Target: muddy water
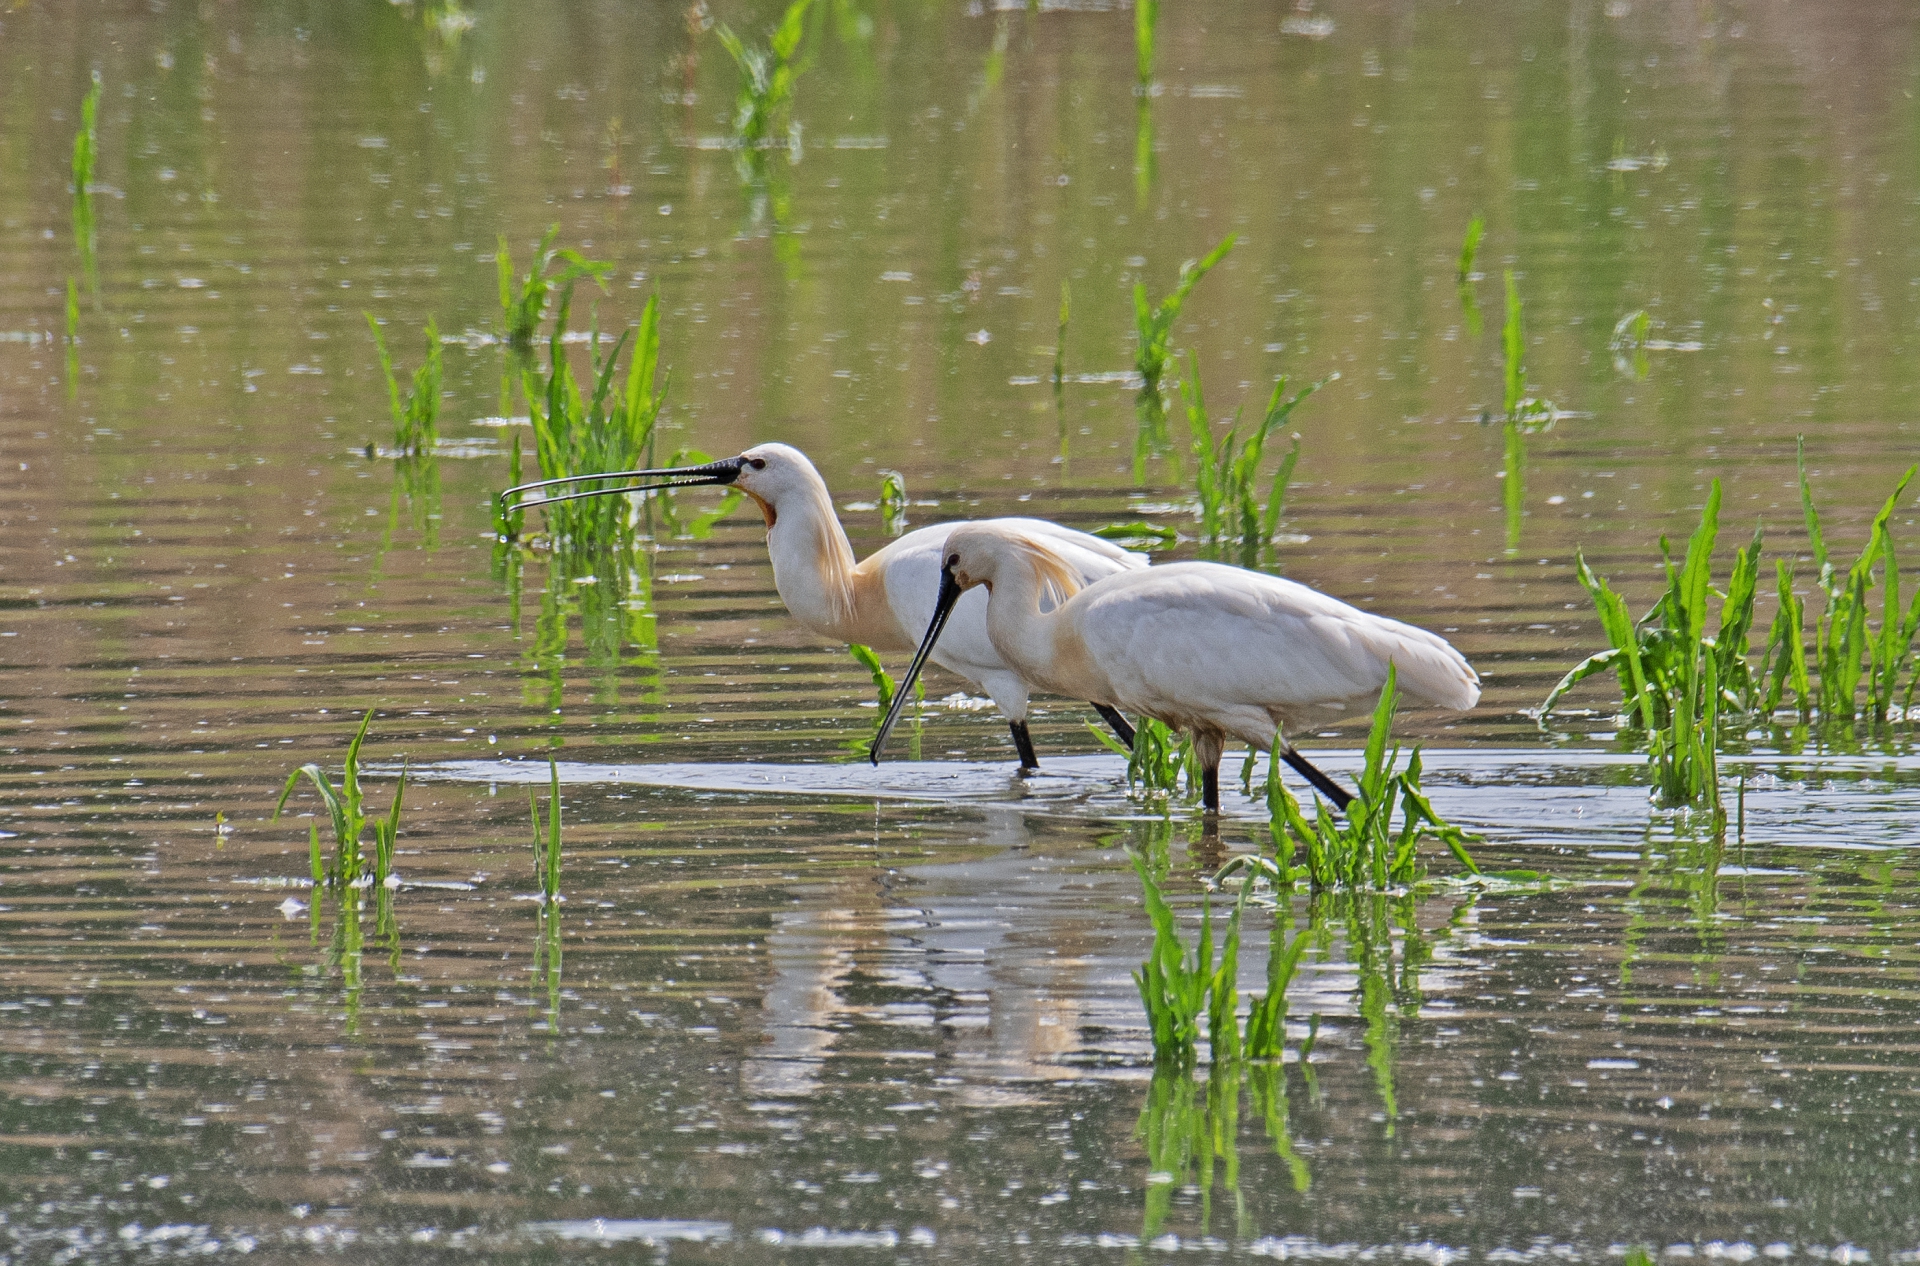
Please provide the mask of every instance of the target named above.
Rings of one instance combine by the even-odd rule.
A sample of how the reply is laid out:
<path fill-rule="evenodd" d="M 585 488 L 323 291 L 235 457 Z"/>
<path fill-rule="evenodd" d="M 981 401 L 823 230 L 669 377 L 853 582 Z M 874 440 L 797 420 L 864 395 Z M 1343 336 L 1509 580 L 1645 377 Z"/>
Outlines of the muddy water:
<path fill-rule="evenodd" d="M 1132 13 L 1091 4 L 1020 11 L 837 4 L 816 13 L 795 103 L 802 149 L 744 187 L 726 145 L 733 74 L 709 22 L 763 33 L 772 9 L 474 6 L 471 23 L 392 6 L 16 5 L 0 30 L 0 1198 L 12 1260 L 136 1260 L 182 1254 L 554 1257 L 613 1242 L 646 1260 L 1113 1260 L 1215 1255 L 1605 1259 L 1634 1243 L 1668 1256 L 1896 1261 L 1919 1250 L 1914 761 L 1900 743 L 1827 753 L 1758 734 L 1726 767 L 1742 813 L 1723 842 L 1651 809 L 1599 691 L 1547 733 L 1524 712 L 1599 637 L 1571 573 L 1576 547 L 1639 600 L 1657 584 L 1655 538 L 1689 532 L 1710 478 L 1725 480 L 1731 533 L 1760 517 L 1776 553 L 1803 554 L 1792 455 L 1800 433 L 1836 546 L 1847 553 L 1913 453 L 1915 17 L 1900 5 L 1571 3 L 1166 11 L 1151 91 L 1136 96 Z M 880 545 L 879 470 L 904 472 L 916 520 L 1026 512 L 1085 526 L 1142 517 L 1186 525 L 1182 473 L 1160 460 L 1135 476 L 1130 286 L 1159 292 L 1228 230 L 1242 239 L 1182 315 L 1215 412 L 1339 372 L 1303 410 L 1280 565 L 1344 598 L 1448 632 L 1487 678 L 1474 714 L 1411 716 L 1442 809 L 1488 835 L 1483 857 L 1550 872 L 1550 887 L 1288 903 L 1250 912 L 1242 985 L 1261 990 L 1271 928 L 1311 940 L 1289 994 L 1289 1064 L 1228 1082 L 1154 1080 L 1131 972 L 1147 943 L 1126 846 L 1144 848 L 1190 894 L 1209 854 L 1128 802 L 1074 707 L 1050 700 L 1036 725 L 1047 774 L 1018 783 L 1001 721 L 946 677 L 881 772 L 848 763 L 873 723 L 864 671 L 784 618 L 751 514 L 580 573 L 490 540 L 518 398 L 502 392 L 494 255 L 503 234 L 520 268 L 546 225 L 615 269 L 597 313 L 618 330 L 658 291 L 672 381 L 664 450 L 787 439 L 815 456 L 862 552 Z M 288 771 L 339 756 L 369 706 L 375 807 L 411 764 L 396 891 L 342 905 L 307 888 L 305 819 L 267 820 Z M 441 455 L 413 470 L 363 452 L 390 433 L 367 310 L 410 370 L 428 315 L 448 338 Z M 1502 498 L 1501 272 L 1524 297 L 1530 386 L 1567 416 L 1527 442 L 1517 519 Z M 556 756 L 563 780 L 567 902 L 541 921 L 523 798 Z M 102 74 L 92 271 L 76 240 L 67 160 L 93 70 Z M 1609 348 L 1617 321 L 1648 312 L 1645 363 Z M 1488 232 L 1463 298 L 1456 253 L 1476 211 Z M 1072 291 L 1062 394 L 1050 387 L 1062 282 Z M 1353 768 L 1351 731 L 1314 737 L 1331 769 Z M 1251 847 L 1260 827 L 1237 801 L 1225 845 Z"/>

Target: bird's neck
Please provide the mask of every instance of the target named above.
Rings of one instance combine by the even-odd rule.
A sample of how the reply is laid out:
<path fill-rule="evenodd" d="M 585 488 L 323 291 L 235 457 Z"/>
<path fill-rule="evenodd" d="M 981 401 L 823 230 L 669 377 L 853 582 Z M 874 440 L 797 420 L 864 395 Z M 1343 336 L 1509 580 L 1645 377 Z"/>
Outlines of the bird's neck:
<path fill-rule="evenodd" d="M 1052 693 L 1098 702 L 1109 702 L 1112 694 L 1105 675 L 1085 652 L 1064 606 L 1067 595 L 1057 585 L 1051 586 L 1034 559 L 1022 558 L 1013 565 L 1000 567 L 993 583 L 987 611 L 988 636 L 995 649 L 1030 683 Z"/>
<path fill-rule="evenodd" d="M 836 517 L 826 485 L 816 478 L 800 495 L 782 498 L 768 530 L 767 541 L 777 592 L 793 617 L 819 635 L 843 641 L 861 641 L 860 580 L 851 545 Z"/>

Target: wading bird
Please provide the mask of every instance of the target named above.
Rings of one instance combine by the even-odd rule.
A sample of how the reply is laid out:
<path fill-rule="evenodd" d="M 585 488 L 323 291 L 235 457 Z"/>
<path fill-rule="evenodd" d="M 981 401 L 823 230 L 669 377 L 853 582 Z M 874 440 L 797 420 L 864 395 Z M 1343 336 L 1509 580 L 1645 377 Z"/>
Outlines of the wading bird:
<path fill-rule="evenodd" d="M 789 612 L 804 626 L 823 637 L 885 650 L 911 651 L 931 618 L 941 583 L 942 546 L 958 524 L 935 525 L 910 532 L 857 563 L 821 475 L 802 452 L 782 443 L 766 443 L 733 457 L 701 466 L 660 468 L 540 481 L 509 489 L 501 496 L 508 509 L 533 507 L 571 499 L 686 486 L 731 485 L 748 494 L 762 510 L 776 587 Z M 1028 726 L 1029 684 L 996 653 L 986 630 L 987 595 L 982 592 L 949 608 L 951 626 L 933 660 L 983 689 L 1006 716 L 1023 769 L 1038 768 Z M 1146 559 L 1094 536 L 1035 518 L 990 520 L 1045 544 L 1059 562 L 1065 586 L 1035 598 L 1049 607 L 1084 585 L 1109 575 L 1148 567 Z M 1129 747 L 1134 737 L 1131 725 L 1113 708 L 1096 702 L 1095 709 Z M 638 479 L 663 482 L 608 488 L 578 488 L 585 483 Z"/>
<path fill-rule="evenodd" d="M 1461 710 L 1473 707 L 1480 693 L 1477 675 L 1459 652 L 1433 633 L 1357 609 L 1296 582 L 1219 564 L 1193 561 L 1116 574 L 1074 591 L 1074 574 L 1043 540 L 1001 524 L 983 523 L 959 526 L 948 535 L 933 618 L 870 751 L 874 763 L 914 679 L 941 639 L 950 612 L 974 586 L 987 588 L 986 634 L 1005 661 L 1036 687 L 1153 718 L 1190 733 L 1204 771 L 1203 803 L 1208 812 L 1219 809 L 1218 764 L 1229 736 L 1262 751 L 1279 741 L 1283 759 L 1293 751 L 1284 736 L 1288 725 L 1377 697 L 1392 663 L 1401 689 L 1416 701 Z M 1049 609 L 1040 599 L 1050 589 L 1073 593 Z"/>

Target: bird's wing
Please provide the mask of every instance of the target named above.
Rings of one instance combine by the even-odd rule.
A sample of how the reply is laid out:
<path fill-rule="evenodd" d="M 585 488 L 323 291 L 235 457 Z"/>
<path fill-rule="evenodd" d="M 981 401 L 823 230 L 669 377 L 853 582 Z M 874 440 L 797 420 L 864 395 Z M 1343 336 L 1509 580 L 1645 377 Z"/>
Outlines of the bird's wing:
<path fill-rule="evenodd" d="M 1123 706 L 1131 701 L 1143 711 L 1179 716 L 1253 707 L 1281 711 L 1372 700 L 1384 682 L 1389 661 L 1398 665 L 1401 687 L 1416 700 L 1465 709 L 1477 699 L 1478 684 L 1465 660 L 1441 639 L 1422 630 L 1366 613 L 1295 582 L 1214 564 L 1172 564 L 1114 578 L 1090 589 L 1073 605 L 1073 624 L 1090 656 L 1113 681 Z"/>

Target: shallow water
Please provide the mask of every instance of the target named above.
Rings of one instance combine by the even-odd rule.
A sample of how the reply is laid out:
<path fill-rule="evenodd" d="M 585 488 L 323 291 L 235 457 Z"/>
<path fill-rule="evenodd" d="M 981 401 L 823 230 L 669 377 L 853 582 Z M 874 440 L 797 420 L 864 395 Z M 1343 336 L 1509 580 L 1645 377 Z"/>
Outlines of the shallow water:
<path fill-rule="evenodd" d="M 553 1258 L 605 1243 L 670 1260 L 1162 1260 L 1190 1250 L 1234 1257 L 1607 1258 L 1636 1243 L 1668 1256 L 1898 1261 L 1920 1252 L 1915 760 L 1902 742 L 1832 753 L 1758 733 L 1724 764 L 1737 818 L 1725 841 L 1652 808 L 1599 689 L 1544 732 L 1525 711 L 1600 637 L 1572 573 L 1576 548 L 1640 603 L 1658 584 L 1656 537 L 1690 532 L 1710 477 L 1726 481 L 1729 539 L 1761 517 L 1773 552 L 1802 552 L 1793 441 L 1802 432 L 1831 539 L 1847 558 L 1914 447 L 1916 16 L 1898 4 L 1499 3 L 1164 10 L 1154 93 L 1136 98 L 1130 10 L 822 6 L 796 99 L 804 156 L 743 189 L 725 143 L 733 74 L 706 21 L 762 32 L 775 10 L 476 5 L 458 39 L 372 0 L 333 7 L 26 4 L 0 22 L 0 1242 L 17 1262 L 206 1255 Z M 1289 902 L 1249 913 L 1242 987 L 1259 993 L 1273 923 L 1316 938 L 1290 993 L 1289 1064 L 1237 1084 L 1155 1081 L 1132 971 L 1149 942 L 1125 845 L 1166 861 L 1188 917 L 1216 847 L 1136 806 L 1070 703 L 1043 701 L 1040 778 L 1018 781 L 999 717 L 945 676 L 879 771 L 856 760 L 875 715 L 864 670 L 784 617 L 750 511 L 585 577 L 494 547 L 487 499 L 507 482 L 493 257 L 503 233 L 520 267 L 551 222 L 564 243 L 617 264 L 598 319 L 623 329 L 657 287 L 672 382 L 663 451 L 789 440 L 820 463 L 862 553 L 879 545 L 878 470 L 904 472 L 914 521 L 1020 512 L 1087 526 L 1146 516 L 1185 526 L 1184 480 L 1164 461 L 1134 480 L 1130 285 L 1158 293 L 1229 228 L 1242 239 L 1182 316 L 1216 415 L 1262 401 L 1274 375 L 1337 379 L 1304 406 L 1280 563 L 1296 579 L 1448 633 L 1487 680 L 1472 715 L 1409 714 L 1440 809 L 1487 836 L 1479 859 L 1548 873 L 1547 885 L 1465 887 L 1443 854 L 1417 896 Z M 376 808 L 409 762 L 397 891 L 312 905 L 303 819 L 268 821 L 287 771 L 339 755 L 366 707 Z M 389 435 L 366 309 L 410 368 L 429 314 L 449 338 L 441 456 L 417 473 L 363 451 Z M 1526 447 L 1524 518 L 1502 506 L 1499 327 L 1503 268 L 1525 296 L 1530 382 L 1568 415 Z M 67 158 L 92 69 L 102 72 L 96 290 L 75 245 Z M 543 923 L 522 795 L 545 787 L 551 753 L 563 778 L 567 900 Z M 1469 324 L 1454 269 L 1472 213 L 1488 223 Z M 1614 323 L 1644 307 L 1659 347 L 1615 365 Z M 1063 395 L 1049 384 L 1061 282 L 1072 286 Z M 1179 1163 L 1173 1123 L 1220 1140 L 1210 1169 Z M 1328 769 L 1358 766 L 1349 726 L 1308 740 Z M 1253 847 L 1264 824 L 1232 795 L 1223 847 Z"/>

